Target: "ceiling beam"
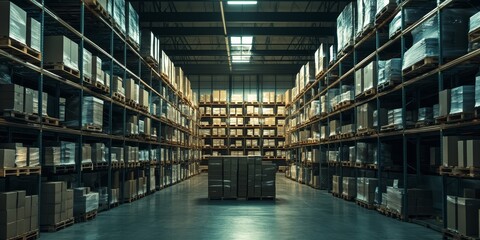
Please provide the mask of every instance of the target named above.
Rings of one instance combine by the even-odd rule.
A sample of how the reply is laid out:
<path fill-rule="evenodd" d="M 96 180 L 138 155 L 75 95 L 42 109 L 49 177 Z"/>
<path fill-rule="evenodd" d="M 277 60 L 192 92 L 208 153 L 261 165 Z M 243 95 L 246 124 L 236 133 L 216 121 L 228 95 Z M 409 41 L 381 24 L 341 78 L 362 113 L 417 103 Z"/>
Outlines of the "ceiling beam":
<path fill-rule="evenodd" d="M 333 36 L 336 32 L 336 28 L 332 27 L 229 27 L 228 30 L 230 36 L 240 36 L 244 35 L 263 36 Z M 195 36 L 201 36 L 224 35 L 223 28 L 221 27 L 152 27 L 150 30 L 159 36 L 186 36 L 190 35 Z"/>
<path fill-rule="evenodd" d="M 306 50 L 252 50 L 251 52 L 253 56 L 313 56 L 315 50 L 310 51 Z M 171 50 L 165 49 L 164 51 L 170 56 L 227 56 L 225 50 Z"/>
<path fill-rule="evenodd" d="M 226 21 L 230 23 L 241 22 L 247 23 L 250 22 L 257 22 L 255 23 L 264 22 L 335 22 L 339 13 L 327 12 L 226 12 L 225 15 Z M 146 12 L 139 13 L 141 22 L 217 22 L 221 21 L 221 16 L 219 12 L 164 12 L 160 13 Z"/>
<path fill-rule="evenodd" d="M 301 66 L 300 64 L 296 65 L 292 64 L 233 64 L 231 73 L 227 64 L 222 65 L 214 64 L 188 64 L 184 65 L 180 64 L 178 66 L 182 67 L 182 70 L 188 75 L 202 75 L 209 74 L 207 75 L 228 74 L 290 74 L 294 75 L 300 70 Z"/>
<path fill-rule="evenodd" d="M 258 3 L 267 2 L 298 2 L 302 3 L 315 2 L 328 2 L 332 3 L 343 2 L 343 3 L 347 2 L 351 2 L 351 0 L 300 0 L 296 1 L 290 0 L 258 0 Z M 163 1 L 166 2 L 212 2 L 218 2 L 218 0 L 172 0 L 168 1 Z M 129 0 L 129 2 L 145 2 L 143 3 L 150 2 L 158 2 L 158 0 Z"/>

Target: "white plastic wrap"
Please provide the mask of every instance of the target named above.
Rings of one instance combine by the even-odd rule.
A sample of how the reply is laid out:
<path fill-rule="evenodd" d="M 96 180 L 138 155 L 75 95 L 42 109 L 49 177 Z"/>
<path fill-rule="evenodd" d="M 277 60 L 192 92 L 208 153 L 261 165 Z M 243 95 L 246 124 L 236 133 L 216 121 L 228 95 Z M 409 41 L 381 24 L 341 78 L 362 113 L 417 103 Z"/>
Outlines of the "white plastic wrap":
<path fill-rule="evenodd" d="M 469 33 L 470 33 L 480 28 L 480 12 L 477 13 L 470 17 L 469 26 Z"/>
<path fill-rule="evenodd" d="M 82 126 L 87 125 L 92 125 L 102 127 L 103 125 L 103 107 L 104 101 L 100 99 L 90 96 L 86 96 L 83 98 L 82 115 Z"/>
<path fill-rule="evenodd" d="M 391 6 L 396 7 L 397 3 L 396 4 L 396 0 L 377 0 L 376 9 L 376 14 L 378 15 L 383 9 L 389 5 L 393 5 Z"/>
<path fill-rule="evenodd" d="M 31 17 L 29 21 L 30 25 L 30 31 L 28 35 L 30 36 L 30 38 L 26 40 L 29 41 L 29 46 L 33 49 L 39 52 L 41 51 L 41 23 L 36 20 L 32 18 Z"/>
<path fill-rule="evenodd" d="M 354 31 L 353 18 L 354 14 L 353 13 L 353 3 L 349 3 L 340 14 L 337 19 L 337 48 L 339 51 L 352 44 Z"/>
<path fill-rule="evenodd" d="M 61 141 L 60 144 L 60 162 L 62 165 L 66 165 L 75 164 L 76 150 L 76 143 Z"/>
<path fill-rule="evenodd" d="M 356 4 L 357 13 L 356 15 L 357 19 L 356 30 L 356 34 L 358 35 L 363 32 L 363 30 L 367 29 L 368 26 L 373 26 L 375 20 L 376 8 L 377 0 L 357 0 L 357 6 Z"/>
<path fill-rule="evenodd" d="M 112 162 L 123 162 L 124 160 L 124 152 L 123 148 L 116 147 L 112 147 L 111 150 L 111 158 Z"/>
<path fill-rule="evenodd" d="M 424 122 L 429 123 L 433 122 L 433 108 L 429 107 L 422 107 L 424 108 L 419 108 L 418 113 L 418 121 L 420 122 Z"/>
<path fill-rule="evenodd" d="M 85 78 L 92 79 L 92 55 L 88 50 L 84 49 L 83 52 L 83 74 Z"/>
<path fill-rule="evenodd" d="M 40 165 L 39 158 L 40 158 L 39 153 L 39 148 L 33 147 L 29 147 L 28 150 L 28 166 L 33 167 L 38 166 Z"/>
<path fill-rule="evenodd" d="M 27 147 L 16 147 L 15 150 L 15 166 L 18 167 L 26 167 L 27 165 L 27 159 L 28 151 Z"/>
<path fill-rule="evenodd" d="M 463 113 L 472 113 L 474 109 L 475 103 L 475 86 L 471 85 L 463 85 L 465 86 L 460 86 L 451 90 L 451 103 L 450 114 Z"/>
<path fill-rule="evenodd" d="M 107 162 L 107 158 L 106 157 L 107 153 L 107 149 L 104 143 L 93 143 L 92 146 L 91 150 L 92 162 L 96 163 Z"/>
<path fill-rule="evenodd" d="M 435 119 L 439 117 L 439 115 L 440 111 L 439 113 L 440 106 L 439 104 L 435 104 L 434 106 L 433 104 L 433 116 Z"/>
<path fill-rule="evenodd" d="M 74 215 L 79 215 L 91 212 L 97 210 L 98 210 L 99 198 L 99 194 L 96 192 L 91 192 L 82 196 L 76 196 L 74 199 Z"/>
<path fill-rule="evenodd" d="M 9 13 L 2 16 L 2 20 L 6 18 L 4 17 L 8 17 L 8 27 L 2 29 L 6 30 L 1 33 L 7 37 L 9 37 L 21 43 L 26 44 L 26 40 L 27 34 L 26 35 L 27 23 L 27 13 L 22 9 L 13 3 L 6 1 L 2 3 L 1 8 L 9 8 Z M 1 24 L 7 23 L 6 21 Z"/>
<path fill-rule="evenodd" d="M 91 146 L 88 144 L 83 144 L 82 149 L 82 164 L 87 163 L 92 163 L 92 155 Z"/>
<path fill-rule="evenodd" d="M 438 43 L 438 39 L 436 38 L 426 38 L 428 39 L 423 39 L 418 42 L 405 52 L 404 58 L 403 60 L 402 69 L 404 70 L 408 68 L 425 58 L 430 57 L 438 57 L 439 53 Z"/>
<path fill-rule="evenodd" d="M 139 16 L 138 14 L 133 7 L 131 3 L 128 3 L 128 35 L 135 43 L 140 44 L 140 35 L 139 20 Z"/>
<path fill-rule="evenodd" d="M 122 33 L 126 33 L 126 27 L 125 8 L 126 10 L 125 0 L 114 0 L 114 10 L 113 8 L 114 14 L 114 20 L 116 24 L 118 24 Z"/>
<path fill-rule="evenodd" d="M 61 161 L 60 160 L 60 156 L 61 148 L 59 147 L 46 147 L 44 150 L 45 167 L 46 166 L 51 166 L 60 165 Z"/>
<path fill-rule="evenodd" d="M 402 60 L 399 58 L 396 58 L 385 61 L 379 61 L 378 64 L 378 85 L 391 81 L 397 82 L 401 81 L 401 76 Z"/>
<path fill-rule="evenodd" d="M 356 148 L 356 162 L 359 163 L 365 163 L 367 162 L 368 154 L 368 144 L 363 142 L 358 142 Z"/>

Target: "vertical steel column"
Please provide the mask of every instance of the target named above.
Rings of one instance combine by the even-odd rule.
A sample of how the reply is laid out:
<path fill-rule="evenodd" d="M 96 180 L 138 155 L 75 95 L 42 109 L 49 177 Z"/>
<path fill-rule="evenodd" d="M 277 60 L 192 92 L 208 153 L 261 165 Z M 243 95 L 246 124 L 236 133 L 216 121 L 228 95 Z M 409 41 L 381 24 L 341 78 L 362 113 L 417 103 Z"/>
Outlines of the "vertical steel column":
<path fill-rule="evenodd" d="M 81 131 L 81 135 L 79 136 L 78 141 L 79 147 L 76 149 L 79 149 L 78 153 L 76 154 L 78 158 L 76 161 L 77 181 L 77 186 L 81 186 L 82 180 L 82 175 L 83 145 L 83 129 L 82 131 L 83 123 L 83 114 L 82 116 L 83 108 L 83 104 L 84 94 L 83 90 L 84 84 L 84 70 L 83 65 L 84 43 L 84 39 L 85 25 L 84 21 L 85 13 L 84 4 L 82 1 L 80 12 L 80 28 L 81 36 L 79 50 L 79 64 L 78 64 L 80 72 L 80 83 L 81 87 L 79 96 L 80 100 L 79 109 L 79 113 L 80 119 L 78 119 Z"/>

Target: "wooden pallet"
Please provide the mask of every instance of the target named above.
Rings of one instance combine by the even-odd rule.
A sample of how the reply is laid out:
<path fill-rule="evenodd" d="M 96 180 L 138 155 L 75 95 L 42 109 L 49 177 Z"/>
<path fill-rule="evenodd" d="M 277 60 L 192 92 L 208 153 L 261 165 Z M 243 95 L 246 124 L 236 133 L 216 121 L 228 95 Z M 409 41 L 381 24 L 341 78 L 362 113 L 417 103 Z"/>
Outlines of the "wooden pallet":
<path fill-rule="evenodd" d="M 72 79 L 77 80 L 80 78 L 80 74 L 79 71 L 71 68 L 62 63 L 46 63 L 48 64 L 44 65 L 44 69 L 56 74 L 64 78 L 68 79 Z"/>
<path fill-rule="evenodd" d="M 427 57 L 415 63 L 411 66 L 403 70 L 402 71 L 404 77 L 407 77 L 419 75 L 437 67 L 438 65 L 438 57 Z"/>
<path fill-rule="evenodd" d="M 372 210 L 376 208 L 374 204 L 370 204 L 361 200 L 356 199 L 355 201 L 357 205 L 361 206 L 362 207 L 367 209 Z"/>
<path fill-rule="evenodd" d="M 138 200 L 138 196 L 132 196 L 134 197 L 126 198 L 123 199 L 123 203 L 131 203 L 137 200 Z"/>
<path fill-rule="evenodd" d="M 75 221 L 74 222 L 74 218 L 70 218 L 70 219 L 63 221 L 53 225 L 40 225 L 40 231 L 45 232 L 56 232 L 63 229 L 73 225 Z"/>
<path fill-rule="evenodd" d="M 377 164 L 367 164 L 366 163 L 365 168 L 370 169 L 377 169 L 377 167 L 378 169 Z"/>
<path fill-rule="evenodd" d="M 379 11 L 377 11 L 377 13 L 375 17 L 376 18 L 375 21 L 376 24 L 379 24 L 383 22 L 390 17 L 397 7 L 396 4 L 389 4 L 383 8 Z"/>
<path fill-rule="evenodd" d="M 140 49 L 140 45 L 137 43 L 136 43 L 134 39 L 129 36 L 127 36 L 126 39 L 129 44 L 136 50 L 139 51 Z"/>
<path fill-rule="evenodd" d="M 440 166 L 439 169 L 439 174 L 442 175 L 453 175 L 454 171 L 454 167 Z"/>
<path fill-rule="evenodd" d="M 446 116 L 437 117 L 435 120 L 435 123 L 438 124 L 446 123 L 448 118 L 448 115 Z"/>
<path fill-rule="evenodd" d="M 42 116 L 42 123 L 45 125 L 47 125 L 59 127 L 60 125 L 60 121 L 59 119 L 47 116 Z"/>
<path fill-rule="evenodd" d="M 475 43 L 480 42 L 480 28 L 478 28 L 474 30 L 469 33 L 468 34 L 468 38 L 470 43 Z"/>
<path fill-rule="evenodd" d="M 98 169 L 107 169 L 109 166 L 108 162 L 96 162 L 98 163 L 94 163 L 93 169 L 97 170 Z"/>
<path fill-rule="evenodd" d="M 108 13 L 108 11 L 104 9 L 102 5 L 100 4 L 98 0 L 85 0 L 85 3 L 102 16 L 106 19 L 109 20 L 113 19 L 112 18 Z"/>
<path fill-rule="evenodd" d="M 15 176 L 19 176 L 35 174 L 41 174 L 41 167 L 19 167 L 15 168 L 0 168 L 0 177 Z"/>
<path fill-rule="evenodd" d="M 2 115 L 2 117 L 6 119 L 6 120 L 17 121 L 28 122 L 33 123 L 37 123 L 39 122 L 39 118 L 38 115 L 28 114 L 26 113 L 13 110 L 3 110 Z"/>
<path fill-rule="evenodd" d="M 132 168 L 139 167 L 140 165 L 140 163 L 138 162 L 127 162 L 126 164 L 125 162 L 125 167 L 128 168 Z"/>
<path fill-rule="evenodd" d="M 344 55 L 347 53 L 353 48 L 354 44 L 353 40 L 351 40 L 342 48 L 344 49 L 339 50 L 337 54 L 337 59 L 339 59 Z"/>
<path fill-rule="evenodd" d="M 14 39 L 7 37 L 0 37 L 0 49 L 4 50 L 4 51 L 21 59 L 27 62 L 29 62 L 35 65 L 39 65 L 41 61 L 41 53 L 18 41 Z"/>
<path fill-rule="evenodd" d="M 447 118 L 447 123 L 454 123 L 468 121 L 474 118 L 474 113 L 467 112 L 463 112 L 461 113 L 449 114 Z"/>
<path fill-rule="evenodd" d="M 46 166 L 41 169 L 43 169 L 47 171 L 55 174 L 58 173 L 65 173 L 74 172 L 76 168 L 75 169 L 75 164 L 72 164 L 68 165 L 62 165 L 50 166 Z"/>
<path fill-rule="evenodd" d="M 126 99 L 125 103 L 131 107 L 137 109 L 139 106 L 139 104 L 135 102 L 137 101 L 130 99 Z"/>
<path fill-rule="evenodd" d="M 355 162 L 354 165 L 355 168 L 365 168 L 366 164 L 364 163 Z"/>
<path fill-rule="evenodd" d="M 75 223 L 84 222 L 86 222 L 95 219 L 97 215 L 97 210 L 93 210 L 93 211 L 88 212 L 79 216 L 76 216 L 75 219 Z"/>
<path fill-rule="evenodd" d="M 372 88 L 368 89 L 364 91 L 360 94 L 356 96 L 356 99 L 365 99 L 369 97 L 373 96 L 377 93 L 377 89 L 375 88 Z"/>
<path fill-rule="evenodd" d="M 389 209 L 383 206 L 379 206 L 381 207 L 377 208 L 377 211 L 386 216 L 389 217 L 400 220 L 403 220 L 404 218 L 401 214 L 394 210 Z"/>
<path fill-rule="evenodd" d="M 93 163 L 82 163 L 81 167 L 81 171 L 88 170 L 92 171 L 93 169 Z"/>
<path fill-rule="evenodd" d="M 466 236 L 459 233 L 451 230 L 449 229 L 444 229 L 443 232 L 442 237 L 443 235 L 443 239 L 454 240 L 479 240 L 480 238 L 476 237 Z"/>
<path fill-rule="evenodd" d="M 400 80 L 389 80 L 387 81 L 377 85 L 377 90 L 379 93 L 390 89 L 399 84 Z"/>
<path fill-rule="evenodd" d="M 377 132 L 373 129 L 358 129 L 356 135 L 357 136 L 369 136 L 374 134 Z"/>
<path fill-rule="evenodd" d="M 341 161 L 342 168 L 343 167 L 351 167 L 352 165 L 353 164 L 349 161 Z"/>
<path fill-rule="evenodd" d="M 86 124 L 82 126 L 81 129 L 83 131 L 100 132 L 100 134 L 103 130 L 103 128 L 99 126 L 97 126 L 90 124 Z"/>
<path fill-rule="evenodd" d="M 388 125 L 382 126 L 380 131 L 384 132 L 391 131 L 399 130 L 403 128 L 403 126 L 399 124 L 392 124 Z"/>
<path fill-rule="evenodd" d="M 415 125 L 415 129 L 416 128 L 426 127 L 431 125 L 434 123 L 431 121 L 426 120 L 424 121 L 417 122 Z"/>
<path fill-rule="evenodd" d="M 39 232 L 38 230 L 34 230 L 26 233 L 21 234 L 15 237 L 7 239 L 8 240 L 31 240 L 38 239 L 39 237 Z"/>
<path fill-rule="evenodd" d="M 112 162 L 111 164 L 113 169 L 114 168 L 123 168 L 125 167 L 125 163 L 122 161 L 115 161 L 117 162 Z"/>
<path fill-rule="evenodd" d="M 110 88 L 104 84 L 98 81 L 96 81 L 92 86 L 92 90 L 97 91 L 95 92 L 106 93 L 108 94 L 110 92 Z"/>
<path fill-rule="evenodd" d="M 369 24 L 363 27 L 362 31 L 356 34 L 355 39 L 356 42 L 358 42 L 368 35 L 373 29 L 374 31 L 375 25 L 372 23 Z"/>
<path fill-rule="evenodd" d="M 464 177 L 469 177 L 476 178 L 480 177 L 480 168 L 474 167 L 455 167 L 453 170 L 453 176 Z"/>
<path fill-rule="evenodd" d="M 341 196 L 341 198 L 347 201 L 352 201 L 356 198 L 353 196 L 349 196 L 345 194 L 342 193 Z"/>

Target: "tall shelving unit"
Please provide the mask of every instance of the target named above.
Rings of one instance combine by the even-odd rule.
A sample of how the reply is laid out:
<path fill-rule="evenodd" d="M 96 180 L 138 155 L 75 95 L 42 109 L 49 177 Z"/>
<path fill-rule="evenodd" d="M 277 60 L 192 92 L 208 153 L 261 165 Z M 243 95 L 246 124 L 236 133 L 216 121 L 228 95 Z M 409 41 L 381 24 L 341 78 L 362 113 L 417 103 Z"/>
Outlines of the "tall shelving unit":
<path fill-rule="evenodd" d="M 35 122 L 22 122 L 0 119 L 0 130 L 3 134 L 2 142 L 16 142 L 31 143 L 40 149 L 41 174 L 23 177 L 8 176 L 1 179 L 2 189 L 8 192 L 24 185 L 28 195 L 40 193 L 41 181 L 62 180 L 69 182 L 69 187 L 86 186 L 88 180 L 92 187 L 108 187 L 109 203 L 112 198 L 110 191 L 114 182 L 119 181 L 120 199 L 123 194 L 123 182 L 131 176 L 138 182 L 138 177 L 150 175 L 150 169 L 155 169 L 156 186 L 151 186 L 147 180 L 147 195 L 198 173 L 201 156 L 200 139 L 198 133 L 199 121 L 198 107 L 194 97 L 182 93 L 171 83 L 176 80 L 163 75 L 141 56 L 138 49 L 122 32 L 111 19 L 96 7 L 87 4 L 88 1 L 30 1 L 13 0 L 12 2 L 27 12 L 28 16 L 34 18 L 41 23 L 41 53 L 44 53 L 44 37 L 54 35 L 63 35 L 79 44 L 79 71 L 67 69 L 51 69 L 42 57 L 39 61 L 23 60 L 24 55 L 12 54 L 0 49 L 0 62 L 11 70 L 13 83 L 38 90 L 38 104 L 45 98 L 42 93 L 47 93 L 52 100 L 48 105 L 49 117 L 41 117 Z M 113 76 L 119 76 L 122 80 L 125 88 L 125 79 L 132 79 L 150 94 L 148 101 L 150 109 L 143 109 L 130 105 L 113 95 L 113 91 L 105 92 L 91 86 L 84 77 L 83 66 L 84 48 L 103 60 L 102 70 Z M 85 96 L 92 96 L 104 101 L 103 112 L 103 128 L 96 132 L 89 131 L 80 127 L 65 127 L 59 120 L 59 97 L 65 98 L 78 95 L 81 103 Z M 107 148 L 130 146 L 149 151 L 148 159 L 132 164 L 112 162 L 112 154 L 107 154 L 107 164 L 82 164 L 82 145 L 88 143 L 104 143 Z M 45 166 L 44 147 L 58 141 L 69 141 L 76 144 L 75 166 L 61 167 Z M 141 137 L 127 135 L 126 123 L 129 116 L 135 116 L 141 119 L 151 119 L 152 126 L 157 132 L 156 136 Z M 175 120 L 167 114 L 168 109 L 174 109 L 179 112 L 179 117 Z M 17 184 L 24 178 L 29 178 L 29 183 L 35 182 L 35 184 Z M 42 108 L 40 103 L 37 116 L 42 116 Z M 81 117 L 82 109 L 81 104 L 78 109 Z M 175 138 L 169 133 L 175 132 Z M 112 77 L 109 86 L 113 85 Z"/>
<path fill-rule="evenodd" d="M 284 112 L 279 114 L 278 108 L 284 108 L 285 103 L 280 101 L 265 102 L 261 101 L 250 102 L 247 101 L 243 102 L 200 102 L 200 108 L 210 108 L 210 112 L 215 108 L 224 108 L 227 114 L 213 114 L 213 112 L 201 114 L 201 122 L 206 123 L 200 126 L 200 131 L 207 130 L 210 134 L 202 134 L 202 138 L 205 143 L 203 147 L 203 157 L 212 156 L 214 151 L 221 155 L 232 155 L 232 151 L 242 156 L 249 155 L 249 152 L 258 152 L 266 160 L 276 162 L 278 166 L 283 166 L 285 161 L 284 147 L 285 137 L 283 129 L 285 124 L 277 124 L 286 118 Z M 225 134 L 221 134 L 213 135 L 214 128 L 220 128 L 225 129 Z M 213 146 L 213 139 L 218 139 L 223 140 L 225 144 L 218 146 Z M 259 108 L 259 113 L 247 113 L 247 107 Z M 262 113 L 262 108 L 273 108 L 275 112 L 267 114 Z M 229 121 L 232 118 L 241 118 L 244 124 L 233 123 Z M 260 119 L 258 124 L 249 124 L 250 118 L 256 118 Z M 275 118 L 275 123 L 265 124 L 265 118 Z M 221 124 L 213 124 L 213 118 L 222 118 Z M 251 140 L 257 141 L 257 144 L 247 146 L 246 141 Z M 241 109 L 241 113 L 235 112 L 235 115 L 229 111 L 233 108 Z M 266 147 L 265 142 L 273 139 L 274 147 L 269 144 Z M 263 130 L 269 130 L 275 134 L 265 135 Z M 241 145 L 237 145 L 235 141 L 241 141 Z M 235 134 L 231 134 L 231 130 L 235 130 Z M 266 152 L 271 154 L 265 155 Z"/>
<path fill-rule="evenodd" d="M 467 52 L 468 45 L 460 46 L 466 52 L 453 58 L 443 56 L 446 34 L 453 34 L 442 27 L 444 12 L 452 8 L 478 9 L 478 5 L 454 0 L 434 1 L 419 1 L 405 0 L 397 6 L 389 5 L 381 15 L 377 15 L 377 22 L 371 30 L 365 32 L 348 46 L 340 51 L 336 60 L 330 63 L 325 71 L 318 75 L 315 81 L 299 91 L 298 95 L 292 96 L 292 100 L 287 102 L 287 147 L 290 151 L 288 163 L 294 168 L 299 169 L 305 166 L 299 154 L 302 148 L 318 148 L 321 153 L 320 165 L 325 165 L 327 176 L 326 188 L 332 191 L 332 175 L 355 177 L 367 177 L 378 178 L 381 190 L 393 179 L 399 179 L 402 186 L 412 187 L 420 185 L 433 192 L 435 214 L 440 221 L 431 221 L 428 226 L 441 230 L 447 227 L 446 201 L 447 195 L 461 196 L 463 188 L 474 186 L 480 182 L 477 174 L 455 175 L 442 171 L 441 164 L 446 156 L 441 153 L 436 157 L 429 154 L 429 147 L 442 148 L 442 136 L 461 136 L 475 138 L 479 131 L 478 121 L 467 118 L 456 121 L 437 121 L 432 124 L 418 124 L 414 126 L 407 124 L 406 113 L 424 106 L 431 107 L 439 101 L 438 93 L 442 90 L 464 85 L 475 85 L 474 80 L 478 67 L 479 49 L 474 49 Z M 411 71 L 404 71 L 400 82 L 385 88 L 375 88 L 373 93 L 355 99 L 344 107 L 313 116 L 300 124 L 292 124 L 292 119 L 304 113 L 306 108 L 310 103 L 330 94 L 332 89 L 348 85 L 355 86 L 355 72 L 373 61 L 378 70 L 377 61 L 400 57 L 403 61 L 406 50 L 412 46 L 412 31 L 433 17 L 438 24 L 435 30 L 439 31 L 439 56 L 431 62 L 425 62 Z M 375 109 L 383 108 L 387 109 L 402 108 L 402 124 L 392 129 L 386 129 L 379 125 L 366 132 L 355 131 L 351 134 L 337 134 L 340 136 L 330 136 L 329 131 L 332 120 L 338 120 L 340 126 L 360 123 L 356 113 L 359 106 L 371 103 Z M 359 143 L 369 143 L 375 145 L 378 153 L 371 160 L 371 164 L 357 164 L 346 161 L 328 161 L 327 151 L 336 151 L 345 146 L 350 147 L 354 146 L 357 152 Z M 408 26 L 402 20 L 402 28 L 396 35 L 389 39 L 388 32 L 389 23 L 398 12 L 405 18 L 405 11 L 410 8 L 426 8 L 426 15 L 418 15 L 416 21 Z M 321 137 L 310 142 L 292 141 L 291 137 L 306 129 L 318 129 Z M 392 162 L 387 165 L 384 146 L 391 146 L 390 150 Z M 403 201 L 403 211 L 408 208 L 407 201 Z M 435 158 L 435 164 L 431 166 L 430 157 Z M 382 196 L 378 195 L 377 200 L 382 202 Z M 411 218 L 401 213 L 405 220 Z M 408 192 L 405 192 L 404 199 L 408 199 Z"/>

